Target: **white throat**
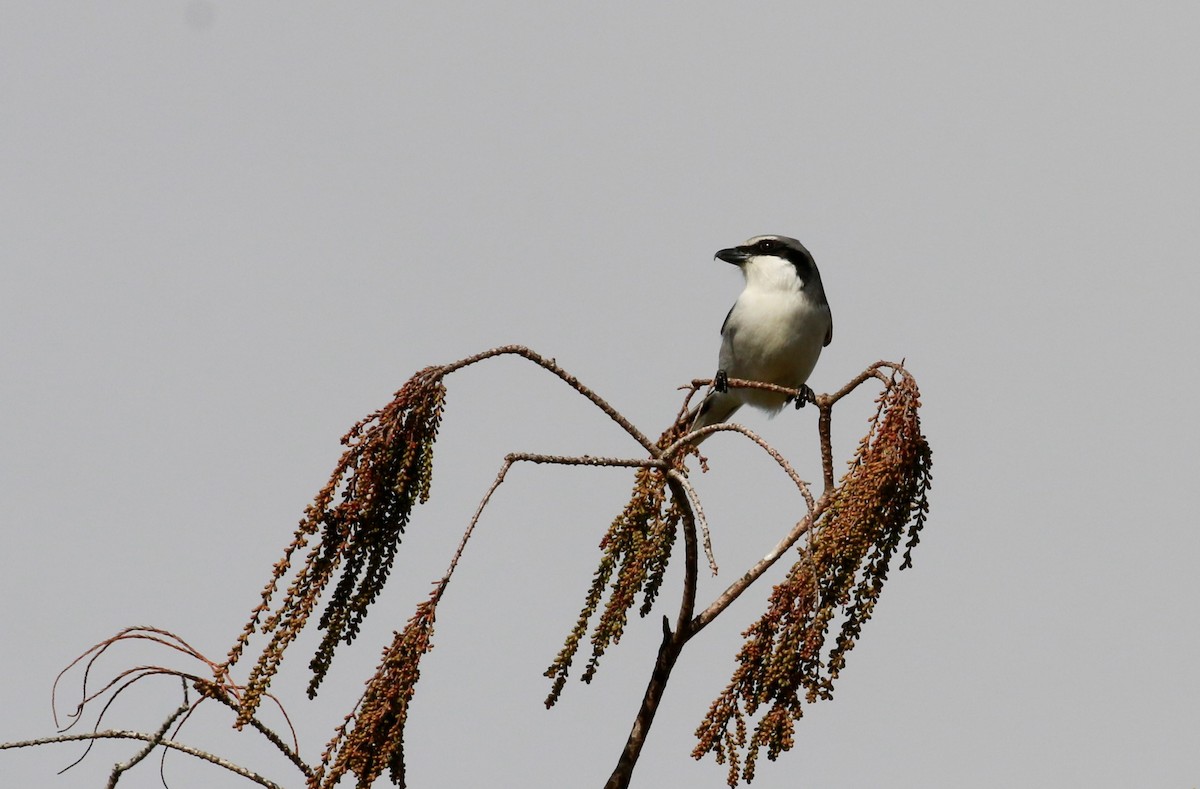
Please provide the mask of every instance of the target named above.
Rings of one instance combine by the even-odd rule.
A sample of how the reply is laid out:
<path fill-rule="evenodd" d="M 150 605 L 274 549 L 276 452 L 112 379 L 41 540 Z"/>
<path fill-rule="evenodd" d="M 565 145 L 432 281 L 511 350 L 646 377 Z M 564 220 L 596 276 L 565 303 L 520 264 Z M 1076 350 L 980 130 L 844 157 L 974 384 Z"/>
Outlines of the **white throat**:
<path fill-rule="evenodd" d="M 804 284 L 799 277 L 795 266 L 790 262 L 779 257 L 768 255 L 756 255 L 748 259 L 741 267 L 746 281 L 746 289 L 752 290 L 770 291 L 784 293 L 797 293 L 803 290 Z"/>

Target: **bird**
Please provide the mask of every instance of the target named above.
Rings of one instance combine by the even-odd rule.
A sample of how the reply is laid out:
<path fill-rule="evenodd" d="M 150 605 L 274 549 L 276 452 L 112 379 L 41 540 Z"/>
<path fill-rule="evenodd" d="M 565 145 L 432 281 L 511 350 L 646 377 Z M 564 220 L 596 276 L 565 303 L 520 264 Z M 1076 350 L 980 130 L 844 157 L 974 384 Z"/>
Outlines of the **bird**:
<path fill-rule="evenodd" d="M 814 258 L 801 242 L 789 236 L 763 235 L 750 238 L 739 246 L 719 250 L 714 257 L 740 268 L 746 284 L 722 324 L 718 368 L 712 387 L 697 409 L 689 430 L 693 431 L 728 420 L 743 404 L 757 407 L 775 415 L 792 399 L 781 393 L 755 388 L 728 388 L 726 381 L 731 378 L 769 383 L 803 391 L 795 406 L 799 409 L 811 394 L 806 384 L 824 347 L 832 342 L 833 326 L 831 312 Z M 696 447 L 707 435 L 691 442 Z"/>

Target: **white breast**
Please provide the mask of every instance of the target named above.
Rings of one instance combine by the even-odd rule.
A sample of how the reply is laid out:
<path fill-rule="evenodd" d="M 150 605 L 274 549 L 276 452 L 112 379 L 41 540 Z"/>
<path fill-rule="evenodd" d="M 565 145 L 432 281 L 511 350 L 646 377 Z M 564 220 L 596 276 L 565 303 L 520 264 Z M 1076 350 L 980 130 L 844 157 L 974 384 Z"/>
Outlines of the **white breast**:
<path fill-rule="evenodd" d="M 817 363 L 831 320 L 827 304 L 816 305 L 800 288 L 763 287 L 749 276 L 747 286 L 736 302 L 725 327 L 719 367 L 727 372 L 728 377 L 762 381 L 796 389 L 805 383 Z M 739 394 L 746 403 L 771 410 L 778 410 L 785 402 L 783 395 L 757 390 L 740 390 Z"/>

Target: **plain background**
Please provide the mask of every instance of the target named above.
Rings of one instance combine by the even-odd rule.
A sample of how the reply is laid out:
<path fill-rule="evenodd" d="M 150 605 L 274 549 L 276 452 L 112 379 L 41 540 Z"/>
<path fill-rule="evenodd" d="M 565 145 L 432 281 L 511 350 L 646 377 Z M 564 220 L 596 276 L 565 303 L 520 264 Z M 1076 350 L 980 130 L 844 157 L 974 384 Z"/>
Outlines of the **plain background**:
<path fill-rule="evenodd" d="M 302 512 L 339 456 L 338 437 L 419 369 L 507 342 L 527 343 L 579 375 L 650 434 L 671 419 L 682 382 L 713 373 L 720 321 L 742 283 L 713 253 L 761 232 L 799 236 L 815 254 L 834 310 L 836 333 L 810 383 L 831 392 L 873 360 L 906 358 L 922 389 L 935 462 L 931 518 L 912 571 L 894 574 L 832 700 L 809 708 L 790 754 L 762 766 L 755 787 L 1195 787 L 1200 780 L 1200 639 L 1196 620 L 1197 264 L 1200 247 L 1200 14 L 1187 3 L 445 3 L 155 2 L 6 2 L 0 15 L 0 403 L 3 516 L 0 741 L 52 734 L 48 692 L 56 672 L 87 646 L 131 624 L 168 627 L 217 660 L 231 644 Z M 658 615 L 636 621 L 590 687 L 572 681 L 557 709 L 544 711 L 545 669 L 574 620 L 598 556 L 595 544 L 628 495 L 629 472 L 524 467 L 513 472 L 484 518 L 442 608 L 409 725 L 410 786 L 600 786 L 612 768 L 643 689 L 658 638 Z M 390 583 L 356 646 L 343 649 L 317 702 L 300 698 L 312 639 L 294 646 L 279 682 L 309 758 L 315 758 L 391 637 L 438 576 L 506 450 L 632 455 L 634 443 L 546 373 L 506 359 L 453 376 L 430 504 L 418 511 Z M 731 672 L 741 629 L 755 619 L 782 567 L 746 595 L 684 653 L 634 779 L 634 787 L 723 787 L 724 768 L 689 758 L 693 730 Z M 800 503 L 768 460 L 726 435 L 705 445 L 714 470 L 698 479 L 723 573 L 700 590 L 708 600 L 794 521 Z M 95 787 L 137 746 L 108 742 L 60 779 L 79 746 L 0 753 L 4 786 Z M 233 735 L 225 710 L 204 707 L 182 735 L 295 787 L 298 774 L 252 735 Z M 817 479 L 814 411 L 743 417 Z M 134 689 L 110 711 L 104 725 L 153 730 L 178 700 L 177 687 L 164 681 Z M 175 755 L 166 764 L 171 789 L 246 785 L 209 766 Z M 834 427 L 843 458 L 867 425 L 869 394 L 839 410 Z M 107 661 L 101 674 L 170 657 L 130 648 Z M 120 785 L 159 786 L 149 762 Z"/>

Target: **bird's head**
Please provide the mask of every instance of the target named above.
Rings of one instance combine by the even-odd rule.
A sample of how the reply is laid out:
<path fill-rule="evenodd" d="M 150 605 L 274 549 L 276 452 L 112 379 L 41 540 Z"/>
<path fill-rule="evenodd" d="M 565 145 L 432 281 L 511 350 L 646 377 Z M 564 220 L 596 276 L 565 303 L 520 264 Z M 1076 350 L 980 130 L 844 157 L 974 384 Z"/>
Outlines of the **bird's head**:
<path fill-rule="evenodd" d="M 715 254 L 716 258 L 737 266 L 742 270 L 748 285 L 788 289 L 803 289 L 806 284 L 819 279 L 815 262 L 811 254 L 798 240 L 786 236 L 774 235 L 760 235 L 749 239 L 739 246 L 720 250 Z"/>

